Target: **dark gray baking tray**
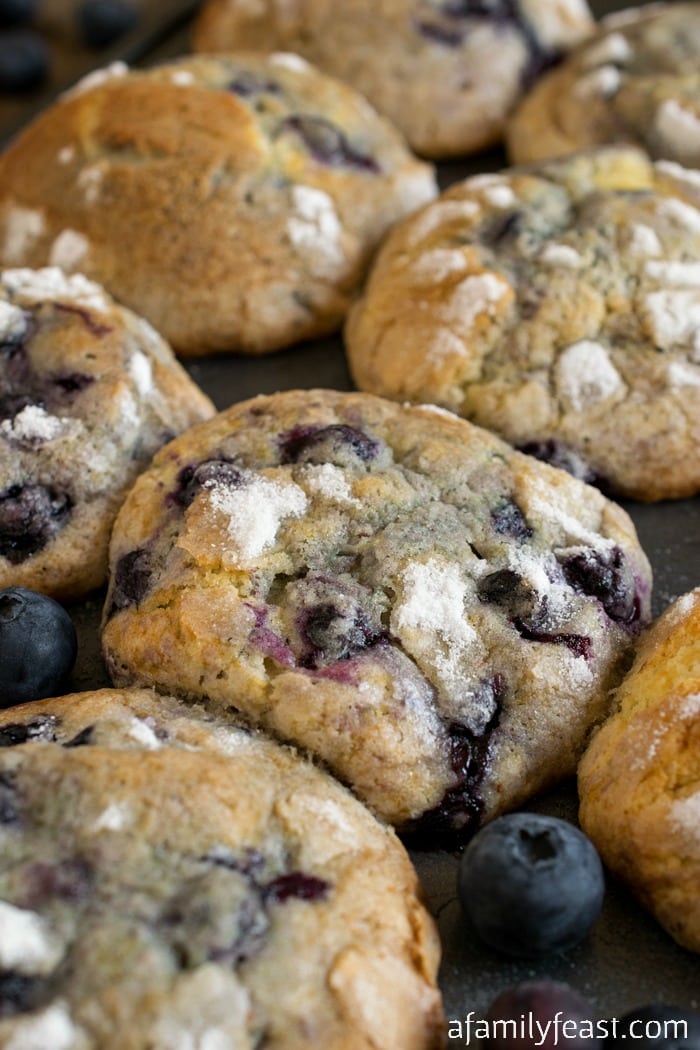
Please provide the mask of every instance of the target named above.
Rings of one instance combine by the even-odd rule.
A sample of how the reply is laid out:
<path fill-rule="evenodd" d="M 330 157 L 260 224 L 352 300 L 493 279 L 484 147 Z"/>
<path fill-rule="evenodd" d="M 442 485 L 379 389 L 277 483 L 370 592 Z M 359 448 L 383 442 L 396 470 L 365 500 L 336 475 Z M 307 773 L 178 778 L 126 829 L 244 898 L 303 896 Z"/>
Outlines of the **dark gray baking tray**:
<path fill-rule="evenodd" d="M 621 886 L 609 879 L 602 916 L 586 941 L 566 954 L 535 963 L 508 961 L 480 944 L 461 914 L 455 891 L 457 854 L 432 852 L 411 854 L 427 893 L 428 904 L 439 925 L 444 953 L 441 977 L 447 1019 L 481 1018 L 494 996 L 513 983 L 539 976 L 570 982 L 591 1000 L 597 1017 L 615 1017 L 636 1006 L 659 1001 L 700 1009 L 700 958 L 679 948 Z M 352 388 L 339 338 L 300 346 L 262 359 L 226 356 L 197 360 L 187 366 L 194 379 L 213 397 L 219 409 L 251 396 L 294 387 Z M 700 584 L 700 499 L 653 505 L 627 504 L 655 573 L 654 613 L 659 614 L 676 596 Z M 81 690 L 108 684 L 100 656 L 97 629 L 102 599 L 100 595 L 72 610 L 79 634 L 80 652 L 72 685 Z M 491 170 L 505 165 L 504 155 L 496 152 L 468 161 L 440 166 L 441 185 L 473 172 Z M 530 808 L 576 820 L 576 800 L 573 782 L 532 804 Z M 152 59 L 169 57 L 187 50 L 187 34 L 181 30 L 150 54 Z M 598 14 L 621 6 L 620 2 L 593 4 Z M 466 1046 L 465 1040 L 453 1039 L 450 1047 Z"/>

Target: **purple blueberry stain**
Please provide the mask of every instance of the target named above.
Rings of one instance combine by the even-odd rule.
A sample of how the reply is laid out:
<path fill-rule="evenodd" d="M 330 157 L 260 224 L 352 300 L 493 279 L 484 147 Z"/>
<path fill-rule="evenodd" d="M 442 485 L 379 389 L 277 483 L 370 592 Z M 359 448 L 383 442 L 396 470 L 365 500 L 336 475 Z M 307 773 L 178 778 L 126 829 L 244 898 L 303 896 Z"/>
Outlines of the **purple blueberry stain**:
<path fill-rule="evenodd" d="M 504 568 L 485 575 L 478 580 L 477 587 L 477 594 L 481 602 L 493 604 L 513 615 L 530 618 L 534 615 L 538 600 L 537 593 L 530 583 L 514 570 L 508 568 Z"/>
<path fill-rule="evenodd" d="M 464 41 L 464 32 L 455 27 L 449 26 L 425 19 L 416 19 L 414 22 L 414 28 L 417 33 L 425 39 L 440 46 L 450 48 L 457 48 L 461 46 Z"/>
<path fill-rule="evenodd" d="M 69 858 L 54 863 L 38 862 L 31 863 L 22 871 L 22 907 L 38 910 L 49 900 L 83 901 L 92 893 L 93 877 L 91 868 L 84 860 Z"/>
<path fill-rule="evenodd" d="M 561 632 L 549 632 L 540 630 L 530 625 L 518 617 L 514 617 L 512 622 L 519 635 L 524 639 L 528 641 L 551 644 L 562 645 L 569 649 L 575 656 L 590 660 L 594 654 L 593 643 L 590 637 L 577 634 Z"/>
<path fill-rule="evenodd" d="M 291 899 L 313 902 L 323 901 L 327 898 L 331 887 L 326 880 L 298 871 L 294 871 L 278 876 L 265 886 L 265 897 L 270 902 L 283 904 Z"/>
<path fill-rule="evenodd" d="M 299 426 L 281 435 L 279 440 L 280 456 L 282 464 L 299 463 L 321 464 L 328 463 L 343 467 L 369 463 L 377 457 L 382 447 L 380 441 L 358 428 L 345 424 L 334 424 L 326 426 Z"/>
<path fill-rule="evenodd" d="M 268 626 L 269 608 L 256 606 L 249 603 L 244 603 L 248 609 L 254 613 L 255 623 L 249 634 L 249 641 L 265 657 L 271 659 L 280 666 L 290 668 L 296 665 L 295 657 L 287 641 L 283 639 L 273 629 Z"/>
<path fill-rule="evenodd" d="M 605 549 L 585 548 L 560 556 L 560 563 L 567 582 L 576 592 L 594 597 L 599 600 L 610 619 L 623 624 L 632 624 L 638 621 L 641 615 L 641 602 L 637 591 L 635 578 L 622 550 L 616 545 Z"/>
<path fill-rule="evenodd" d="M 494 713 L 478 733 L 455 721 L 448 726 L 450 762 L 456 782 L 447 790 L 440 803 L 400 829 L 410 845 L 419 848 L 431 848 L 437 844 L 461 843 L 475 831 L 482 819 L 484 803 L 479 791 L 488 769 L 492 744 L 493 732 L 499 723 L 506 693 L 506 686 L 502 675 L 498 673 L 480 683 L 477 698 L 479 705 L 488 706 Z"/>
<path fill-rule="evenodd" d="M 343 167 L 375 174 L 379 173 L 381 169 L 376 159 L 352 145 L 341 129 L 323 117 L 301 114 L 286 117 L 279 125 L 279 134 L 291 133 L 301 140 L 312 157 L 318 162 L 331 167 Z"/>
<path fill-rule="evenodd" d="M 241 486 L 244 482 L 244 475 L 240 467 L 230 460 L 223 458 L 208 459 L 197 464 L 189 464 L 182 468 L 177 477 L 177 488 L 174 494 L 174 500 L 179 506 L 186 508 L 190 506 L 202 488 L 224 487 L 234 489 Z"/>
<path fill-rule="evenodd" d="M 117 562 L 113 576 L 110 605 L 108 615 L 110 617 L 119 611 L 140 603 L 148 592 L 152 576 L 151 554 L 146 548 L 138 548 L 123 555 Z"/>
<path fill-rule="evenodd" d="M 39 484 L 12 485 L 0 493 L 0 555 L 13 564 L 19 564 L 45 548 L 67 524 L 72 510 L 72 501 L 68 495 Z"/>
<path fill-rule="evenodd" d="M 87 310 L 78 306 L 56 301 L 53 304 L 54 308 L 61 312 L 77 316 L 82 322 L 91 334 L 97 338 L 102 338 L 114 331 L 113 326 L 105 324 L 97 320 L 94 314 Z"/>

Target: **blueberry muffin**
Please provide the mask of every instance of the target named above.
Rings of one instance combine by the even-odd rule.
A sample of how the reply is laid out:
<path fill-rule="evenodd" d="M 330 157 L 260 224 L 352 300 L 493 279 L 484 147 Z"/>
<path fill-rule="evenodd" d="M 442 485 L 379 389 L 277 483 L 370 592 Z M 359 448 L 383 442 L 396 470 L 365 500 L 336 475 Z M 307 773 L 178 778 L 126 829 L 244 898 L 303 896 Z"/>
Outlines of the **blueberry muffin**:
<path fill-rule="evenodd" d="M 99 286 L 80 275 L 67 276 L 58 267 L 37 270 L 13 269 L 0 272 L 0 587 L 20 585 L 61 598 L 76 598 L 103 584 L 106 577 L 108 539 L 116 512 L 128 488 L 159 447 L 192 424 L 212 416 L 215 408 L 175 359 L 170 348 L 147 322 L 119 305 Z"/>
<path fill-rule="evenodd" d="M 653 157 L 667 159 L 692 168 L 700 167 L 700 3 L 655 3 L 610 15 L 601 22 L 596 33 L 569 55 L 561 65 L 540 80 L 517 109 L 508 124 L 506 137 L 509 154 L 514 163 L 530 162 L 605 143 L 626 142 L 642 145 Z"/>
<path fill-rule="evenodd" d="M 436 1050 L 443 1045 L 440 998 L 435 986 L 439 942 L 419 899 L 417 877 L 399 841 L 341 786 L 292 752 L 245 729 L 218 725 L 196 710 L 150 693 L 101 691 L 49 700 L 1 713 L 0 722 L 0 1045 L 9 1050 L 168 1050 L 195 1046 L 204 1050 L 297 1050 L 311 1046 L 334 1050 L 374 1050 L 388 1039 L 395 1050 Z"/>
<path fill-rule="evenodd" d="M 195 27 L 194 43 L 197 50 L 212 52 L 243 48 L 262 50 L 281 49 L 296 52 L 359 90 L 401 129 L 411 145 L 423 155 L 437 158 L 469 153 L 499 141 L 506 115 L 539 73 L 591 32 L 594 24 L 585 0 L 381 0 L 305 0 L 291 5 L 280 0 L 262 0 L 253 4 L 244 0 L 208 0 Z"/>
<path fill-rule="evenodd" d="M 351 371 L 360 389 L 401 400 L 435 402 L 497 433 L 513 444 L 623 496 L 649 501 L 688 496 L 700 491 L 700 175 L 667 162 L 654 163 L 634 147 L 609 147 L 532 167 L 473 177 L 455 185 L 386 238 L 363 295 L 347 322 L 346 341 Z"/>
<path fill-rule="evenodd" d="M 258 354 L 338 329 L 372 252 L 386 228 L 435 195 L 434 170 L 411 156 L 398 133 L 352 90 L 320 74 L 294 55 L 190 57 L 149 71 L 130 71 L 118 64 L 94 74 L 38 117 L 0 158 L 0 259 L 7 265 L 37 266 L 48 263 L 98 279 L 118 300 L 145 316 L 183 356 L 230 350 Z"/>
<path fill-rule="evenodd" d="M 225 719 L 238 714 L 317 755 L 382 817 L 425 841 L 459 840 L 484 821 L 574 770 L 589 730 L 607 712 L 607 692 L 620 675 L 631 640 L 648 617 L 650 571 L 628 516 L 593 488 L 512 449 L 492 435 L 433 407 L 403 407 L 368 395 L 293 391 L 240 403 L 167 446 L 131 491 L 115 526 L 110 553 L 111 577 L 104 614 L 103 647 L 114 683 L 147 685 L 200 702 Z"/>
<path fill-rule="evenodd" d="M 609 868 L 627 883 L 677 942 L 692 951 L 700 952 L 700 717 L 700 587 L 678 599 L 643 636 L 632 669 L 617 691 L 615 712 L 594 737 L 579 768 L 580 816 L 582 827 L 593 840 Z"/>

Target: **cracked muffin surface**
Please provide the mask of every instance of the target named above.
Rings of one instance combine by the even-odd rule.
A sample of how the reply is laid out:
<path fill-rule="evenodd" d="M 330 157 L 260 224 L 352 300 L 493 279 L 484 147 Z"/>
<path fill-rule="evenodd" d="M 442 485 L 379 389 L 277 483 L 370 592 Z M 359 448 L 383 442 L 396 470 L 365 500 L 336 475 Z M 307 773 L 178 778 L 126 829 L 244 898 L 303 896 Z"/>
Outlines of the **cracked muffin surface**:
<path fill-rule="evenodd" d="M 231 1050 L 295 1050 L 314 1045 L 336 1050 L 376 1050 L 388 1036 L 396 1050 L 438 1050 L 443 1044 L 442 1011 L 435 983 L 439 942 L 431 920 L 420 902 L 417 878 L 403 847 L 349 792 L 293 752 L 241 727 L 227 726 L 197 709 L 145 690 L 103 690 L 44 701 L 0 712 L 0 1044 L 7 1050 L 169 1050 L 184 1045 Z"/>
<path fill-rule="evenodd" d="M 132 490 L 113 532 L 102 638 L 108 669 L 117 684 L 146 684 L 202 702 L 227 718 L 237 713 L 317 755 L 379 814 L 407 832 L 442 841 L 467 835 L 479 824 L 574 770 L 591 725 L 605 715 L 608 689 L 619 677 L 632 639 L 649 614 L 650 571 L 628 516 L 594 488 L 512 449 L 492 435 L 434 407 L 403 407 L 369 395 L 294 391 L 241 403 L 167 446 Z"/>
<path fill-rule="evenodd" d="M 641 638 L 633 666 L 617 691 L 614 712 L 594 737 L 581 762 L 578 775 L 581 825 L 596 845 L 609 869 L 626 882 L 677 942 L 692 951 L 700 952 L 700 841 L 697 834 L 700 823 L 700 588 L 678 598 Z"/>
<path fill-rule="evenodd" d="M 399 400 L 432 401 L 496 432 L 516 446 L 620 495 L 648 501 L 694 495 L 700 487 L 700 182 L 697 173 L 668 162 L 654 162 L 633 147 L 609 147 L 534 166 L 467 178 L 394 230 L 381 247 L 363 296 L 352 310 L 345 330 L 350 369 L 359 388 Z"/>
<path fill-rule="evenodd" d="M 92 74 L 34 120 L 0 157 L 0 261 L 11 266 L 56 265 L 100 281 L 121 302 L 143 314 L 183 356 L 222 351 L 264 353 L 337 330 L 381 235 L 398 219 L 436 195 L 433 169 L 412 156 L 398 132 L 349 87 L 321 74 L 296 55 L 235 55 L 190 57 L 142 72 L 118 64 Z"/>
<path fill-rule="evenodd" d="M 585 0 L 388 0 L 302 0 L 291 5 L 284 0 L 262 0 L 254 5 L 236 0 L 208 0 L 195 26 L 194 45 L 200 52 L 247 48 L 266 51 L 275 48 L 298 52 L 325 71 L 351 84 L 394 122 L 419 154 L 439 158 L 474 152 L 500 140 L 506 116 L 537 76 L 592 31 L 594 23 Z"/>
<path fill-rule="evenodd" d="M 145 320 L 118 305 L 103 288 L 79 275 L 67 276 L 56 267 L 34 271 L 22 268 L 0 271 L 0 587 L 23 586 L 61 598 L 78 598 L 106 582 L 108 536 L 119 506 L 128 488 L 158 448 L 190 425 L 214 415 L 214 406 L 178 363 L 168 345 Z"/>
<path fill-rule="evenodd" d="M 562 64 L 536 84 L 510 118 L 506 133 L 507 148 L 513 162 L 530 162 L 605 143 L 626 142 L 643 146 L 653 156 L 696 168 L 700 165 L 700 6 L 696 3 L 655 3 L 614 13 L 602 19 L 593 35 L 566 57 Z"/>

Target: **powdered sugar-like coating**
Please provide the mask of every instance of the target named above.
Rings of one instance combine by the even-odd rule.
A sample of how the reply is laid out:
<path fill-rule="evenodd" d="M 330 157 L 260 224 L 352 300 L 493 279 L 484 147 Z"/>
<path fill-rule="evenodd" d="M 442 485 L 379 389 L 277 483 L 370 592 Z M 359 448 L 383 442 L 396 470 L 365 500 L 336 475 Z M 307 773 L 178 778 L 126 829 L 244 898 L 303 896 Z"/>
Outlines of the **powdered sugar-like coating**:
<path fill-rule="evenodd" d="M 485 189 L 483 195 L 488 204 L 497 208 L 506 208 L 514 206 L 517 202 L 517 197 L 511 188 L 507 185 L 496 185 Z"/>
<path fill-rule="evenodd" d="M 104 168 L 98 163 L 82 169 L 77 179 L 77 184 L 79 188 L 83 190 L 85 202 L 89 204 L 94 204 L 99 200 L 104 176 Z"/>
<path fill-rule="evenodd" d="M 4 1046 L 4 1050 L 75 1050 L 84 1044 L 79 1031 L 73 1023 L 66 1007 L 63 1003 L 55 1003 L 44 1010 L 17 1022 L 11 1035 Z"/>
<path fill-rule="evenodd" d="M 333 503 L 352 505 L 358 505 L 359 501 L 353 498 L 351 488 L 343 471 L 334 465 L 329 463 L 322 464 L 310 464 L 305 467 L 303 478 L 303 484 L 306 490 L 312 495 L 316 494 Z"/>
<path fill-rule="evenodd" d="M 668 350 L 677 346 L 684 347 L 693 346 L 700 351 L 700 294 L 697 290 L 682 289 L 672 291 L 666 290 L 650 293 L 643 300 L 642 309 L 656 345 L 663 350 Z"/>
<path fill-rule="evenodd" d="M 557 266 L 562 266 L 574 269 L 578 269 L 583 263 L 583 257 L 577 250 L 565 244 L 553 243 L 549 243 L 544 249 L 541 254 L 540 259 L 545 263 Z"/>
<path fill-rule="evenodd" d="M 668 812 L 668 821 L 673 831 L 685 838 L 694 849 L 700 848 L 700 789 L 694 793 L 684 798 L 676 799 L 671 805 Z"/>
<path fill-rule="evenodd" d="M 674 262 L 650 261 L 645 264 L 645 274 L 652 279 L 671 286 L 690 287 L 700 287 L 700 262 Z"/>
<path fill-rule="evenodd" d="M 668 376 L 669 382 L 672 387 L 695 386 L 700 386 L 700 367 L 687 363 L 679 361 L 674 361 L 669 364 L 668 371 Z"/>
<path fill-rule="evenodd" d="M 412 222 L 409 234 L 409 244 L 414 246 L 418 244 L 444 225 L 448 225 L 452 222 L 461 223 L 466 220 L 475 219 L 480 213 L 480 209 L 477 203 L 471 200 L 457 201 L 446 200 L 438 201 L 427 208 L 415 218 Z"/>
<path fill-rule="evenodd" d="M 138 393 L 143 397 L 147 397 L 153 390 L 153 372 L 151 363 L 146 355 L 140 351 L 136 351 L 132 356 L 128 364 L 128 371 L 134 381 Z"/>
<path fill-rule="evenodd" d="M 580 412 L 591 405 L 623 392 L 625 387 L 623 380 L 611 361 L 608 350 L 599 343 L 589 340 L 583 340 L 569 346 L 560 354 L 555 369 L 556 379 L 559 395 L 571 411 Z"/>
<path fill-rule="evenodd" d="M 700 190 L 700 172 L 693 169 L 687 168 L 675 162 L 664 160 L 657 160 L 654 165 L 657 171 L 691 187 L 691 188 Z"/>
<path fill-rule="evenodd" d="M 21 335 L 25 327 L 25 320 L 23 312 L 20 308 L 3 299 L 0 299 L 0 337 L 8 339 Z"/>
<path fill-rule="evenodd" d="M 50 266 L 64 269 L 69 271 L 79 266 L 89 249 L 89 241 L 85 236 L 74 230 L 66 229 L 53 242 L 50 250 L 49 259 Z"/>
<path fill-rule="evenodd" d="M 82 423 L 76 419 L 55 416 L 50 414 L 40 405 L 27 405 L 12 419 L 6 419 L 0 422 L 0 433 L 3 437 L 18 442 L 33 445 L 42 444 L 55 440 L 60 437 L 76 437 L 83 428 Z"/>
<path fill-rule="evenodd" d="M 112 79 L 124 77 L 129 71 L 128 65 L 122 61 L 115 61 L 104 67 L 92 71 L 82 78 L 65 93 L 65 97 L 70 97 L 90 90 L 103 84 Z"/>
<path fill-rule="evenodd" d="M 487 273 L 468 277 L 455 286 L 450 297 L 448 316 L 458 321 L 461 327 L 470 327 L 480 315 L 485 314 L 493 317 L 495 312 L 494 308 L 508 293 L 509 287 L 505 280 L 491 273 Z"/>
<path fill-rule="evenodd" d="M 458 250 L 436 249 L 418 256 L 411 264 L 411 270 L 417 279 L 428 284 L 435 284 L 440 283 L 454 274 L 462 273 L 466 268 L 467 263 L 464 254 Z"/>
<path fill-rule="evenodd" d="M 662 254 L 663 249 L 658 236 L 652 228 L 646 225 L 637 223 L 633 225 L 629 233 L 629 237 L 627 248 L 632 254 L 642 256 L 658 256 Z"/>
<path fill-rule="evenodd" d="M 129 735 L 143 747 L 149 750 L 156 750 L 161 747 L 161 743 L 151 725 L 149 725 L 147 720 L 134 717 L 130 722 L 128 729 Z"/>
<path fill-rule="evenodd" d="M 283 484 L 258 476 L 236 490 L 213 483 L 205 486 L 212 510 L 227 517 L 227 532 L 232 551 L 244 565 L 254 560 L 275 542 L 280 523 L 289 517 L 299 517 L 306 511 L 308 500 L 303 490 L 296 484 Z"/>
<path fill-rule="evenodd" d="M 80 274 L 66 275 L 59 267 L 48 267 L 34 270 L 24 268 L 5 270 L 1 278 L 3 284 L 9 291 L 30 301 L 47 300 L 66 300 L 75 302 L 84 307 L 100 312 L 108 311 L 110 307 L 103 289 L 99 285 Z"/>
<path fill-rule="evenodd" d="M 585 48 L 583 52 L 582 65 L 586 68 L 613 63 L 624 64 L 632 58 L 633 52 L 631 45 L 626 37 L 617 31 L 605 36 L 598 42 Z"/>
<path fill-rule="evenodd" d="M 323 191 L 307 186 L 295 186 L 292 191 L 292 203 L 295 214 L 288 220 L 287 229 L 289 238 L 294 247 L 309 256 L 319 255 L 322 266 L 342 264 L 343 256 L 340 240 L 342 233 L 342 228 L 332 198 Z"/>
<path fill-rule="evenodd" d="M 92 832 L 108 831 L 113 832 L 121 831 L 131 823 L 133 819 L 132 811 L 127 802 L 113 802 L 98 816 L 92 826 Z"/>
<path fill-rule="evenodd" d="M 700 148 L 700 117 L 683 106 L 676 99 L 666 99 L 659 106 L 654 117 L 654 124 L 657 134 L 665 140 L 675 155 L 682 156 L 688 152 Z"/>
<path fill-rule="evenodd" d="M 309 69 L 309 63 L 298 54 L 291 52 L 272 52 L 269 58 L 270 63 L 290 70 L 302 73 Z"/>
<path fill-rule="evenodd" d="M 582 75 L 575 85 L 575 94 L 580 98 L 585 99 L 596 96 L 605 98 L 609 98 L 616 94 L 620 87 L 621 81 L 621 74 L 618 68 L 612 65 L 604 65 Z"/>
<path fill-rule="evenodd" d="M 43 235 L 46 229 L 46 223 L 44 213 L 40 210 L 15 205 L 10 211 L 6 220 L 3 253 L 4 262 L 11 264 L 22 259 L 33 243 Z"/>
<path fill-rule="evenodd" d="M 50 973 L 58 963 L 63 953 L 44 918 L 32 911 L 16 907 L 0 899 L 0 967 L 6 971 L 13 971 L 26 975 L 44 975 Z"/>

